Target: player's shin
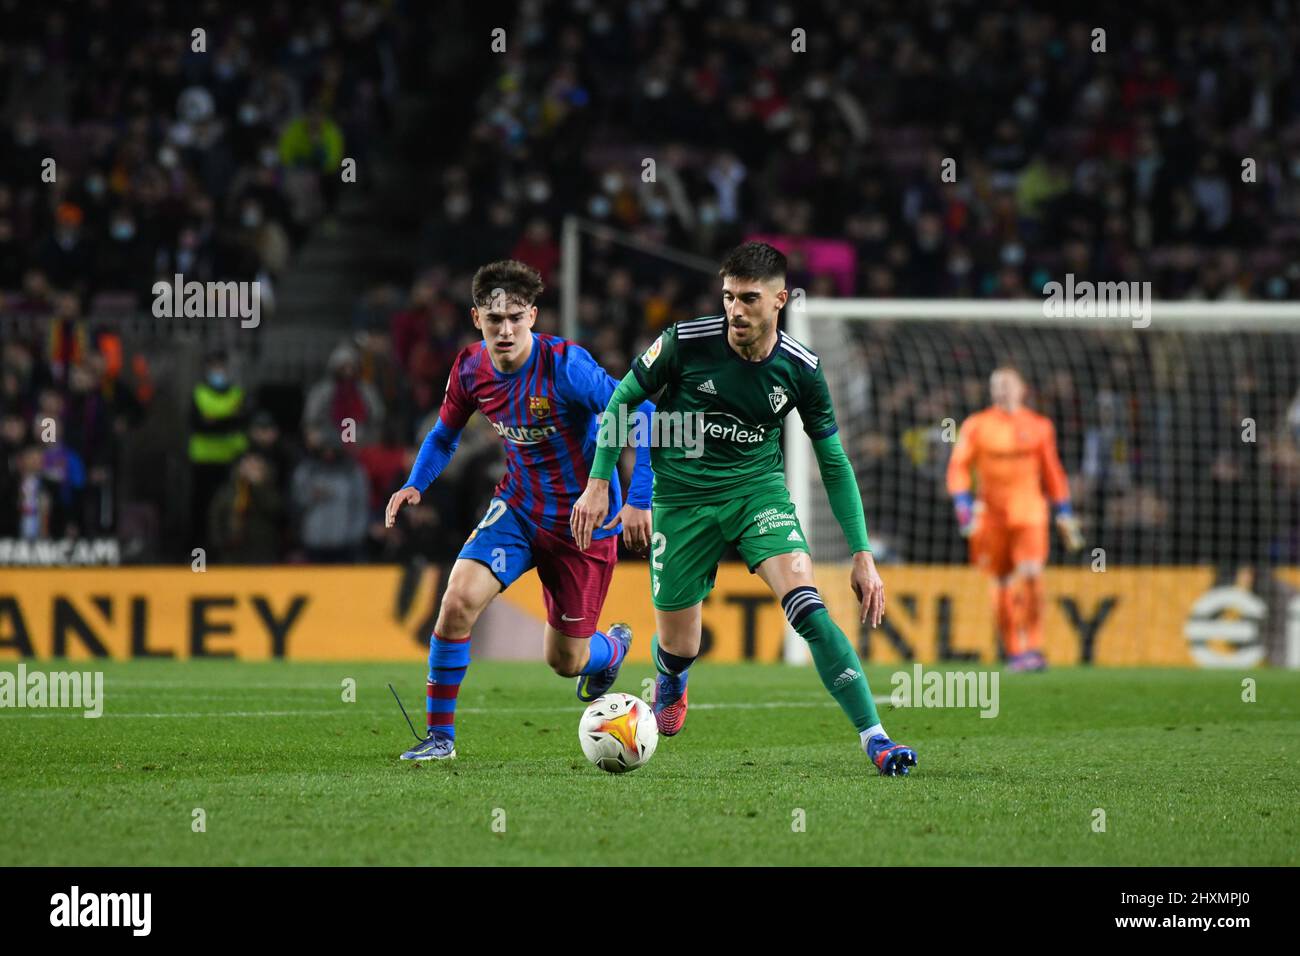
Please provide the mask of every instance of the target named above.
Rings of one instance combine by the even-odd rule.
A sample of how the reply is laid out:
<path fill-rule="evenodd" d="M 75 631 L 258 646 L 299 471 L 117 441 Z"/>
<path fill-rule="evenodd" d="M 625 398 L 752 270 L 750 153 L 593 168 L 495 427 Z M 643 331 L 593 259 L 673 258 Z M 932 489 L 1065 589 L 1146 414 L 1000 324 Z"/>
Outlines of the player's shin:
<path fill-rule="evenodd" d="M 1024 630 L 1026 650 L 1033 652 L 1042 653 L 1043 631 L 1042 613 L 1045 600 L 1043 582 L 1041 576 L 1033 575 L 1026 578 L 1024 582 Z"/>
<path fill-rule="evenodd" d="M 1018 587 L 1018 582 L 1013 578 L 995 582 L 993 589 L 998 631 L 1005 655 L 1009 660 L 1018 656 L 1025 650 L 1021 626 Z"/>
<path fill-rule="evenodd" d="M 427 728 L 430 733 L 436 730 L 455 738 L 454 720 L 458 693 L 470 660 L 470 639 L 468 635 L 460 639 L 444 639 L 434 632 L 430 640 L 429 670 L 426 688 L 426 710 Z"/>
<path fill-rule="evenodd" d="M 589 639 L 589 657 L 586 665 L 578 672 L 583 675 L 597 674 L 609 668 L 620 664 L 624 651 L 623 646 L 603 632 L 595 631 Z"/>
<path fill-rule="evenodd" d="M 872 735 L 884 733 L 867 679 L 855 650 L 843 632 L 832 620 L 816 588 L 808 585 L 792 589 L 781 601 L 789 622 L 807 643 L 820 678 L 828 691 L 844 711 L 860 735 L 871 730 Z"/>

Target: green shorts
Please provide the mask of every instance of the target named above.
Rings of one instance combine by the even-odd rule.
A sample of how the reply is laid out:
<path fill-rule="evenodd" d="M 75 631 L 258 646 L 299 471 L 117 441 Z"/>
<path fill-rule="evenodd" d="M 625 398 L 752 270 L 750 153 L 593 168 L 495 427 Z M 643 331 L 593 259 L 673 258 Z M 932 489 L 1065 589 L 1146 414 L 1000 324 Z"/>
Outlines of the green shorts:
<path fill-rule="evenodd" d="M 767 488 L 717 503 L 686 505 L 654 503 L 652 508 L 651 579 L 653 604 L 659 610 L 679 610 L 701 602 L 714 587 L 717 568 L 728 544 L 735 544 L 751 572 L 766 559 L 779 554 L 808 551 L 807 541 L 786 488 Z"/>

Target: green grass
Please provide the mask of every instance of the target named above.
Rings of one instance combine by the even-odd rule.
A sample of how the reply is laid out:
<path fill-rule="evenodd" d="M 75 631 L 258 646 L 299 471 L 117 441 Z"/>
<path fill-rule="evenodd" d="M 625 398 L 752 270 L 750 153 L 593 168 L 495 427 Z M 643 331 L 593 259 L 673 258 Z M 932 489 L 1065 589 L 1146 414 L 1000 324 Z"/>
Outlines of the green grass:
<path fill-rule="evenodd" d="M 540 663 L 475 662 L 462 692 L 457 761 L 416 765 L 394 759 L 411 739 L 384 684 L 391 679 L 422 723 L 423 681 L 419 665 L 198 662 L 134 662 L 105 665 L 106 716 L 91 721 L 66 711 L 0 710 L 0 865 L 664 864 L 1028 865 L 1294 865 L 1300 861 L 1300 673 L 1258 669 L 1258 703 L 1242 703 L 1239 672 L 1062 669 L 1041 675 L 1002 675 L 1000 716 L 981 720 L 975 710 L 881 709 L 891 734 L 917 748 L 921 764 L 910 778 L 879 778 L 811 670 L 759 665 L 697 665 L 691 681 L 691 715 L 681 737 L 663 740 L 651 764 L 635 773 L 612 777 L 588 765 L 578 748 L 572 682 L 555 677 Z M 619 687 L 635 693 L 648 668 L 632 664 Z M 887 695 L 891 668 L 871 668 L 873 689 Z M 357 702 L 341 702 L 341 680 L 357 681 Z M 193 809 L 206 811 L 206 833 L 191 832 Z M 806 832 L 791 832 L 795 808 L 806 811 Z M 1094 807 L 1106 812 L 1106 833 L 1093 832 Z M 496 809 L 505 810 L 505 833 L 492 830 Z M 45 662 L 42 670 L 87 667 Z"/>

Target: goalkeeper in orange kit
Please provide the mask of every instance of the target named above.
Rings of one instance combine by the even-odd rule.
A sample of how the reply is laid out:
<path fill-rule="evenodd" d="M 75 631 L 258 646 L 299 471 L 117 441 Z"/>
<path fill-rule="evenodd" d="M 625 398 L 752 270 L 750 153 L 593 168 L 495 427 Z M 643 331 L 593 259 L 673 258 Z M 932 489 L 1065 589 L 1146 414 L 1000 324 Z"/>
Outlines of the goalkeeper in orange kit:
<path fill-rule="evenodd" d="M 1011 670 L 1044 670 L 1046 665 L 1042 652 L 1044 599 L 1043 572 L 1049 552 L 1048 514 L 1049 506 L 1066 547 L 1073 552 L 1082 548 L 1083 540 L 1078 521 L 1071 511 L 1067 479 L 1057 451 L 1054 426 L 1048 418 L 1023 406 L 1026 385 L 1016 369 L 1002 366 L 993 372 L 989 383 L 993 405 L 968 417 L 962 424 L 947 472 L 947 487 L 955 507 L 961 534 L 969 539 L 972 562 L 993 577 L 996 623 Z M 973 476 L 979 499 L 971 493 Z"/>

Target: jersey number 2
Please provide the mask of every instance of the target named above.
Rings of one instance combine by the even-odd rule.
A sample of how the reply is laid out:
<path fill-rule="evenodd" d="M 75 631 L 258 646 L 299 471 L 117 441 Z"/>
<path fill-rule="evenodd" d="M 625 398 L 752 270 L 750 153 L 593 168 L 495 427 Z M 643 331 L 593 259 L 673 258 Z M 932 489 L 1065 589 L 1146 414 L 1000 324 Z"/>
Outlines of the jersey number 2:
<path fill-rule="evenodd" d="M 666 537 L 663 533 L 656 532 L 652 534 L 651 541 L 652 546 L 651 555 L 651 565 L 653 570 L 661 570 L 664 564 L 658 560 L 665 550 L 667 545 Z"/>

